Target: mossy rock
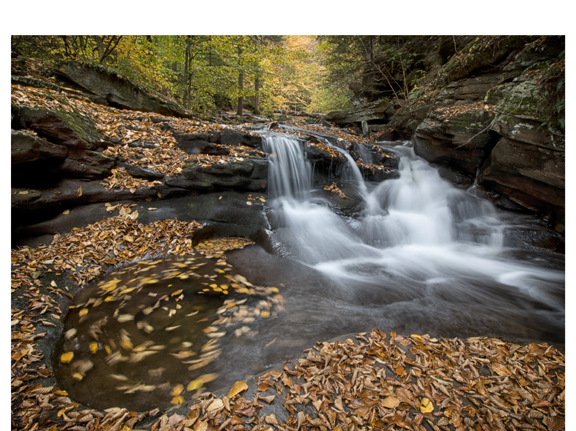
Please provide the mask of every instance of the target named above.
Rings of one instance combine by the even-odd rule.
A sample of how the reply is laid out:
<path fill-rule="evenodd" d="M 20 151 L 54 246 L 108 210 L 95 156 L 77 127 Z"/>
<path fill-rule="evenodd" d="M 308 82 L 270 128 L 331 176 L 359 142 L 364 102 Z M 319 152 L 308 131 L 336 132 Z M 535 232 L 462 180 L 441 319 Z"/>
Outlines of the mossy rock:
<path fill-rule="evenodd" d="M 512 115 L 520 118 L 538 121 L 544 123 L 550 121 L 550 115 L 545 112 L 541 107 L 545 102 L 545 98 L 538 83 L 534 80 L 520 81 L 517 85 L 511 86 L 507 86 L 502 91 L 502 96 L 495 108 L 497 112 L 503 114 Z"/>
<path fill-rule="evenodd" d="M 38 135 L 45 138 L 54 143 L 60 144 L 70 147 L 84 148 L 93 150 L 105 145 L 103 142 L 103 136 L 96 128 L 94 120 L 81 114 L 76 111 L 54 110 L 49 110 L 45 108 L 23 106 L 19 106 L 12 110 L 13 118 L 12 122 L 15 129 L 31 129 L 36 131 Z"/>

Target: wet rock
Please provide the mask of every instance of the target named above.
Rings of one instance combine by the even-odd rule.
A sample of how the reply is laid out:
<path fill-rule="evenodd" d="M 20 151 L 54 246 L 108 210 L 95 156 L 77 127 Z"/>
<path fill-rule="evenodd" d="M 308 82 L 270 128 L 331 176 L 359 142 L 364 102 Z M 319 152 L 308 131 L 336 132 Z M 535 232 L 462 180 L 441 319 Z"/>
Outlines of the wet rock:
<path fill-rule="evenodd" d="M 366 122 L 377 120 L 383 123 L 388 121 L 389 118 L 395 113 L 394 104 L 393 102 L 387 99 L 383 99 L 377 101 L 344 111 L 331 112 L 325 116 L 325 120 L 340 126 L 345 126 L 349 124 L 355 124 L 359 127 L 363 121 Z"/>
<path fill-rule="evenodd" d="M 556 222 L 563 222 L 565 202 L 565 157 L 563 151 L 555 151 L 532 145 L 528 145 L 503 137 L 498 142 L 491 154 L 489 161 L 479 177 L 479 183 L 485 187 L 505 195 L 524 207 L 548 217 L 552 217 Z"/>
<path fill-rule="evenodd" d="M 154 112 L 164 115 L 186 118 L 190 118 L 189 114 L 178 104 L 157 94 L 152 94 L 128 80 L 121 77 L 102 68 L 84 63 L 76 62 L 67 62 L 58 66 L 55 72 L 58 76 L 79 88 L 96 96 L 95 102 L 109 105 L 125 109 L 129 109 L 146 112 Z"/>
<path fill-rule="evenodd" d="M 189 222 L 196 220 L 205 226 L 194 235 L 194 243 L 206 237 L 217 236 L 221 237 L 236 236 L 255 238 L 263 225 L 262 204 L 257 202 L 247 206 L 249 193 L 224 192 L 202 194 L 181 188 L 179 197 L 174 188 L 161 190 L 162 198 L 149 197 L 149 202 L 136 200 L 139 204 L 132 209 L 139 212 L 138 222 L 147 224 L 157 220 L 174 219 Z M 63 235 L 77 228 L 117 215 L 118 211 L 108 212 L 104 203 L 135 203 L 124 194 L 124 199 L 116 200 L 105 200 L 94 203 L 90 203 L 72 208 L 64 215 L 60 209 L 50 220 L 35 221 L 31 224 L 13 227 L 12 246 L 33 245 L 50 242 L 54 234 L 59 233 Z M 41 196 L 41 191 L 29 191 L 28 195 L 19 195 L 19 200 L 34 200 Z M 12 193 L 16 193 L 22 189 L 13 189 Z"/>
<path fill-rule="evenodd" d="M 417 128 L 414 135 L 415 153 L 428 161 L 460 172 L 473 178 L 480 164 L 485 156 L 485 152 L 490 150 L 498 136 L 489 132 L 488 127 L 494 117 L 494 113 L 484 110 L 479 110 L 450 116 L 445 118 L 437 111 L 432 112 Z"/>
<path fill-rule="evenodd" d="M 246 191 L 265 191 L 267 182 L 267 160 L 259 159 L 245 159 L 243 160 L 234 160 L 227 162 L 216 163 L 209 166 L 193 163 L 188 164 L 183 170 L 181 175 L 177 177 L 167 178 L 166 184 L 173 186 L 204 190 L 221 189 L 230 189 Z"/>
<path fill-rule="evenodd" d="M 12 165 L 16 165 L 41 159 L 56 159 L 60 160 L 65 158 L 67 154 L 67 148 L 61 145 L 57 145 L 49 142 L 45 139 L 19 131 L 11 130 L 11 159 Z"/>
<path fill-rule="evenodd" d="M 483 100 L 488 92 L 495 87 L 520 75 L 521 70 L 516 69 L 511 71 L 496 73 L 490 73 L 472 77 L 464 78 L 450 83 L 443 88 L 439 93 L 437 103 L 443 106 L 455 106 Z"/>
<path fill-rule="evenodd" d="M 176 187 L 156 186 L 152 188 L 139 188 L 133 193 L 128 190 L 115 190 L 111 191 L 104 188 L 99 181 L 85 181 L 77 179 L 65 179 L 58 182 L 57 186 L 43 189 L 39 188 L 35 190 L 23 189 L 18 189 L 12 192 L 12 215 L 13 227 L 35 223 L 52 218 L 66 209 L 97 202 L 114 202 L 124 200 L 136 201 L 157 198 L 159 194 L 163 198 L 189 192 L 185 189 Z M 29 192 L 24 194 L 21 192 Z"/>
<path fill-rule="evenodd" d="M 243 145 L 261 149 L 262 147 L 262 139 L 260 136 L 256 136 L 241 132 L 237 130 L 233 129 L 226 128 L 222 129 L 221 140 L 220 139 L 221 144 L 232 146 Z"/>
<path fill-rule="evenodd" d="M 175 132 L 174 136 L 177 142 L 178 147 L 187 153 L 196 154 L 202 153 L 203 154 L 221 155 L 230 154 L 230 149 L 216 145 L 214 145 L 220 141 L 220 135 L 218 132 L 210 133 L 195 133 L 187 134 Z"/>
<path fill-rule="evenodd" d="M 116 158 L 106 156 L 99 152 L 80 149 L 69 149 L 67 157 L 60 167 L 61 174 L 66 177 L 75 177 L 93 179 L 99 179 L 111 175 L 111 171 L 116 163 Z"/>
<path fill-rule="evenodd" d="M 162 173 L 153 171 L 149 169 L 123 162 L 118 162 L 117 166 L 125 168 L 127 173 L 136 178 L 140 178 L 152 181 L 155 180 L 161 180 L 166 176 Z"/>
<path fill-rule="evenodd" d="M 422 105 L 416 106 L 403 107 L 398 110 L 390 120 L 388 124 L 389 128 L 383 133 L 376 138 L 379 141 L 411 140 L 416 129 L 425 119 L 432 108 L 432 106 L 427 104 Z"/>
<path fill-rule="evenodd" d="M 19 106 L 17 110 L 13 110 L 13 115 L 16 114 L 13 123 L 19 129 L 31 129 L 37 132 L 38 135 L 47 139 L 51 142 L 56 144 L 60 144 L 70 148 L 80 148 L 94 150 L 100 147 L 105 147 L 108 145 L 104 141 L 103 136 L 96 128 L 93 120 L 74 111 L 66 111 L 62 110 L 56 111 L 49 110 L 42 108 L 35 108 L 27 106 Z"/>

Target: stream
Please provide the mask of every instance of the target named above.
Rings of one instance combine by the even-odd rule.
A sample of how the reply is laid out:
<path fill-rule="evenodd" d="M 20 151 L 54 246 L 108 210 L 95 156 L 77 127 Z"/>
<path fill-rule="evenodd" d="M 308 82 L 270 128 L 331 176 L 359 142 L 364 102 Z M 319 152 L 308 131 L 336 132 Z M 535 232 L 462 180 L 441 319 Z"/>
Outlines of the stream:
<path fill-rule="evenodd" d="M 198 262 L 186 261 L 156 263 L 169 276 L 152 297 L 148 286 L 134 285 L 129 298 L 117 298 L 126 310 L 138 291 L 149 303 L 139 302 L 123 321 L 132 325 L 131 352 L 139 344 L 141 353 L 157 345 L 198 365 L 207 343 L 218 341 L 218 351 L 205 366 L 179 372 L 159 347 L 144 360 L 131 362 L 131 356 L 118 364 L 123 370 L 111 369 L 110 353 L 100 345 L 101 361 L 92 360 L 84 379 L 73 379 L 69 364 L 55 364 L 57 376 L 75 400 L 100 408 L 120 406 L 138 410 L 169 406 L 181 392 L 187 400 L 198 390 L 216 390 L 253 376 L 296 356 L 316 342 L 378 328 L 384 332 L 428 334 L 437 337 L 493 336 L 518 342 L 535 341 L 563 344 L 565 335 L 564 261 L 563 256 L 505 246 L 507 233 L 525 221 L 522 217 L 497 210 L 491 203 L 448 183 L 426 162 L 416 156 L 410 145 L 391 145 L 387 148 L 400 156 L 399 178 L 367 184 L 345 149 L 334 147 L 348 159 L 348 180 L 341 190 L 362 203 L 355 214 L 345 214 L 334 208 L 323 189 L 313 186 L 313 169 L 298 140 L 288 134 L 266 133 L 265 151 L 270 154 L 268 206 L 266 210 L 269 223 L 263 243 L 228 253 L 225 263 L 202 262 L 204 273 L 183 278 L 174 268 L 198 268 Z M 169 337 L 153 328 L 172 328 L 176 323 L 153 322 L 141 312 L 160 298 L 166 298 L 165 312 L 183 316 Z M 75 358 L 92 358 L 90 335 L 73 335 L 61 342 L 60 354 L 83 346 Z M 249 318 L 227 329 L 220 309 L 242 301 Z M 231 278 L 211 282 L 217 277 L 225 277 L 224 270 L 242 284 L 242 289 L 212 288 L 206 286 L 229 286 Z M 89 384 L 90 375 L 113 374 L 127 380 L 105 384 L 97 377 Z M 73 310 L 64 331 L 80 325 L 79 311 Z M 104 280 L 76 301 L 86 301 L 110 281 Z M 135 276 L 127 269 L 128 275 L 116 275 L 117 285 L 130 282 Z M 103 315 L 85 323 L 87 328 L 112 311 L 102 309 Z M 172 372 L 161 377 L 148 371 L 161 368 Z M 119 323 L 109 327 L 109 333 L 122 334 Z M 261 291 L 245 294 L 251 285 L 262 286 Z M 204 288 L 208 294 L 200 301 L 196 293 Z M 181 290 L 186 293 L 176 305 Z M 196 287 L 185 287 L 195 279 Z"/>

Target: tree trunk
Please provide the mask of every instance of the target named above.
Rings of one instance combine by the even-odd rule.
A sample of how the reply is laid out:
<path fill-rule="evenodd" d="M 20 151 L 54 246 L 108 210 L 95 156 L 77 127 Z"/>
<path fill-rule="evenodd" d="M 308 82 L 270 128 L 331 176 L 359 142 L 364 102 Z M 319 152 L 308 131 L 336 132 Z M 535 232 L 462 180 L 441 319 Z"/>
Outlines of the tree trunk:
<path fill-rule="evenodd" d="M 259 107 L 260 101 L 260 77 L 256 75 L 255 82 L 255 90 L 256 96 L 255 94 L 254 110 L 254 114 L 256 115 L 260 115 L 260 105 Z"/>
<path fill-rule="evenodd" d="M 244 99 L 243 95 L 244 83 L 244 70 L 240 69 L 238 81 L 239 89 L 240 94 L 238 98 L 237 115 L 242 117 L 243 113 L 243 109 Z M 241 67 L 240 63 L 241 53 L 242 55 L 242 50 L 239 46 L 238 49 L 238 58 L 240 67 Z"/>
<path fill-rule="evenodd" d="M 183 104 L 185 108 L 189 108 L 188 107 L 190 96 L 190 79 L 189 75 L 190 49 L 191 43 L 190 36 L 186 36 L 185 56 L 184 65 L 184 87 Z"/>

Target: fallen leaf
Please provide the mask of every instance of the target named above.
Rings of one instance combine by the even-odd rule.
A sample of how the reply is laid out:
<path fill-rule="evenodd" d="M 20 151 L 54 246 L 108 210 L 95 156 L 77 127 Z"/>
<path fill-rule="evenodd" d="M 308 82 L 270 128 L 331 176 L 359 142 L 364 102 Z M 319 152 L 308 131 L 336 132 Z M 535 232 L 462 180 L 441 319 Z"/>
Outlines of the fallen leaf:
<path fill-rule="evenodd" d="M 427 398 L 425 397 L 423 397 L 421 401 L 420 407 L 420 411 L 423 413 L 430 413 L 435 410 L 434 409 L 433 403 Z"/>
<path fill-rule="evenodd" d="M 248 389 L 248 384 L 244 381 L 238 381 L 236 382 L 235 382 L 228 395 L 228 398 L 232 398 L 238 394 Z"/>
<path fill-rule="evenodd" d="M 383 400 L 382 400 L 381 404 L 383 407 L 391 409 L 397 407 L 400 403 L 400 402 L 397 398 L 392 396 L 388 396 L 388 397 Z"/>

